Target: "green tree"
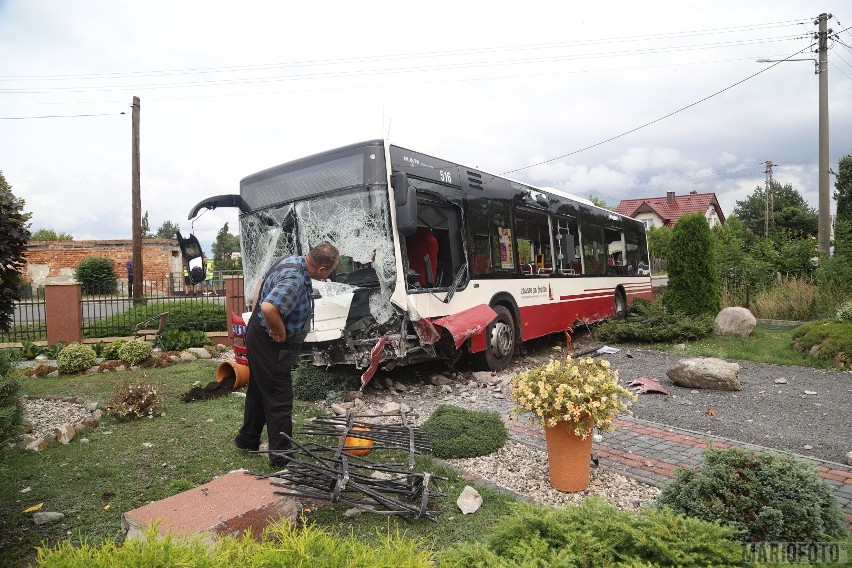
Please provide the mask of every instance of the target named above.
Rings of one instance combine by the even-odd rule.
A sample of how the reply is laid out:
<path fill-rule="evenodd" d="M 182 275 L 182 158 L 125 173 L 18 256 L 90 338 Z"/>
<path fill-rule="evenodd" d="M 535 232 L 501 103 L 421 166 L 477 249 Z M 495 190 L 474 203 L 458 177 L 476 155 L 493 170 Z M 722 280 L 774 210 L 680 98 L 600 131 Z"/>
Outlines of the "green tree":
<path fill-rule="evenodd" d="M 784 185 L 774 181 L 771 183 L 773 203 L 772 220 L 772 227 L 777 229 L 794 231 L 803 236 L 815 236 L 818 231 L 818 214 L 789 183 Z M 736 201 L 737 205 L 733 212 L 752 233 L 759 236 L 765 236 L 765 209 L 766 203 L 764 187 L 758 186 L 752 195 L 741 201 Z"/>
<path fill-rule="evenodd" d="M 146 210 L 144 214 L 141 219 L 141 233 L 142 238 L 152 238 L 155 236 L 150 232 L 150 228 L 148 211 Z"/>
<path fill-rule="evenodd" d="M 835 236 L 834 241 L 835 245 L 834 252 L 835 256 L 852 261 L 852 155 L 845 155 L 839 161 L 839 170 L 836 176 L 834 197 L 836 201 Z"/>
<path fill-rule="evenodd" d="M 176 232 L 180 230 L 179 225 L 169 220 L 163 221 L 163 223 L 154 235 L 154 237 L 168 239 L 176 239 Z"/>
<path fill-rule="evenodd" d="M 652 226 L 647 232 L 648 246 L 651 257 L 655 259 L 666 259 L 668 258 L 672 235 L 672 227 L 658 227 Z"/>
<path fill-rule="evenodd" d="M 589 200 L 595 205 L 599 207 L 604 209 L 613 210 L 613 208 L 608 205 L 605 200 L 589 195 Z"/>
<path fill-rule="evenodd" d="M 673 229 L 667 269 L 669 281 L 663 299 L 663 304 L 670 311 L 691 315 L 714 314 L 719 311 L 721 302 L 714 255 L 714 242 L 707 219 L 702 214 L 690 214 L 682 217 Z"/>
<path fill-rule="evenodd" d="M 30 241 L 69 241 L 74 240 L 73 235 L 62 232 L 57 232 L 52 229 L 39 229 L 31 234 Z"/>
<path fill-rule="evenodd" d="M 228 232 L 228 223 L 226 222 L 222 228 L 217 233 L 216 239 L 212 246 L 213 258 L 214 266 L 216 270 L 235 270 L 241 268 L 241 261 L 231 259 L 231 252 L 240 252 L 240 242 L 239 237 Z"/>
<path fill-rule="evenodd" d="M 13 195 L 11 186 L 0 171 L 0 330 L 8 331 L 11 327 L 14 310 L 14 302 L 20 299 L 19 292 L 22 279 L 20 271 L 24 265 L 24 255 L 27 243 L 30 239 L 29 221 L 31 214 L 23 211 L 25 203 Z"/>

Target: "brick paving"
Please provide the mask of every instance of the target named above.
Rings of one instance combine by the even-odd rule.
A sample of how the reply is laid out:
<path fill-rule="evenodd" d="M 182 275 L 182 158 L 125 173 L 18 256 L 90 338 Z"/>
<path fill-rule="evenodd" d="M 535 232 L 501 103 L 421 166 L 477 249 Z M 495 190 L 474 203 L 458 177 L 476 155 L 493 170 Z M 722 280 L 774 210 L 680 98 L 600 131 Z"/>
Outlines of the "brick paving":
<path fill-rule="evenodd" d="M 616 419 L 614 431 L 603 435 L 603 440 L 593 444 L 593 452 L 603 464 L 633 478 L 660 486 L 675 478 L 675 471 L 680 468 L 697 467 L 701 464 L 703 451 L 708 445 L 722 449 L 734 446 L 760 451 L 772 451 L 763 447 L 672 427 L 630 417 Z M 798 458 L 812 463 L 818 475 L 832 487 L 849 524 L 852 529 L 852 466 L 830 462 L 796 454 Z M 525 421 L 507 420 L 506 424 L 511 436 L 516 439 L 543 448 L 545 443 L 543 429 Z"/>

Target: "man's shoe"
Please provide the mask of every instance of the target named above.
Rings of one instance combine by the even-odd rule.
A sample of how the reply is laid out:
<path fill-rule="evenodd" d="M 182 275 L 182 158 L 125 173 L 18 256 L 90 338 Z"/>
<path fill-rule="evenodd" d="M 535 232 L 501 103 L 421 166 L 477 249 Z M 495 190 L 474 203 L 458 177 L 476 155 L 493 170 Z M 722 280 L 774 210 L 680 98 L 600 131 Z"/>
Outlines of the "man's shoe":
<path fill-rule="evenodd" d="M 259 447 L 259 443 L 250 444 L 243 441 L 238 437 L 234 441 L 235 446 L 240 449 L 250 451 L 254 451 L 254 452 L 258 451 Z"/>

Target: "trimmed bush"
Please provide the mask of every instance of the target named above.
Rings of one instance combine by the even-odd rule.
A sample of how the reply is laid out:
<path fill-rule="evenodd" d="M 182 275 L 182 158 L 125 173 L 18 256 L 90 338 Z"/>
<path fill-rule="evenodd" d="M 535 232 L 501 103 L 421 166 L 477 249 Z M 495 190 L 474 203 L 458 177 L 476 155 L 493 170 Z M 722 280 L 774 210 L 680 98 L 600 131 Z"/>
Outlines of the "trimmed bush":
<path fill-rule="evenodd" d="M 742 554 L 740 546 L 729 539 L 733 531 L 725 527 L 676 514 L 672 510 L 648 508 L 639 513 L 620 511 L 599 498 L 589 497 L 579 506 L 567 506 L 557 509 L 521 504 L 516 505 L 513 514 L 500 522 L 490 537 L 484 543 L 465 543 L 442 553 L 440 565 L 456 567 L 516 567 L 520 566 L 599 567 L 707 567 L 724 568 L 741 566 Z"/>
<path fill-rule="evenodd" d="M 656 343 L 675 342 L 699 339 L 710 334 L 714 326 L 714 315 L 707 314 L 695 317 L 670 312 L 659 302 L 650 302 L 641 298 L 634 300 L 627 318 L 622 320 L 614 319 L 603 322 L 597 328 L 597 336 L 601 341 L 616 343 Z"/>
<path fill-rule="evenodd" d="M 126 343 L 119 348 L 118 353 L 120 360 L 131 365 L 135 365 L 150 358 L 153 352 L 153 348 L 148 342 L 141 340 L 133 340 Z"/>
<path fill-rule="evenodd" d="M 119 354 L 121 347 L 127 343 L 127 340 L 117 340 L 117 341 L 104 345 L 101 356 L 105 359 L 111 360 L 115 360 L 120 359 L 120 354 Z"/>
<path fill-rule="evenodd" d="M 432 443 L 432 453 L 439 458 L 455 459 L 476 457 L 493 453 L 503 447 L 508 437 L 503 421 L 498 413 L 474 411 L 450 405 L 440 405 L 422 425 L 420 430 L 431 435 Z"/>
<path fill-rule="evenodd" d="M 69 374 L 74 373 L 88 369 L 94 366 L 97 356 L 94 350 L 90 346 L 78 343 L 72 343 L 61 350 L 56 357 L 59 371 L 64 374 Z"/>
<path fill-rule="evenodd" d="M 715 317 L 720 310 L 721 298 L 714 254 L 714 241 L 706 218 L 699 213 L 682 216 L 673 229 L 667 269 L 668 284 L 662 301 L 668 310 L 694 316 L 709 314 Z"/>
<path fill-rule="evenodd" d="M 737 532 L 739 539 L 748 542 L 818 542 L 847 536 L 846 522 L 831 487 L 817 475 L 812 466 L 790 454 L 758 452 L 735 447 L 723 450 L 709 448 L 704 451 L 702 468 L 678 470 L 676 480 L 664 487 L 658 502 L 686 515 L 711 522 L 718 522 Z"/>
<path fill-rule="evenodd" d="M 104 294 L 111 294 L 115 292 L 117 287 L 117 276 L 113 267 L 113 263 L 110 259 L 102 257 L 91 256 L 84 259 L 77 265 L 75 272 L 76 279 L 81 284 L 82 292 L 89 295 Z"/>
<path fill-rule="evenodd" d="M 329 395 L 338 396 L 342 391 L 357 390 L 360 386 L 360 380 L 359 375 L 353 373 L 351 367 L 340 366 L 328 368 L 318 367 L 307 363 L 300 365 L 293 370 L 293 378 L 294 394 L 297 399 L 305 401 L 314 401 L 325 400 Z"/>

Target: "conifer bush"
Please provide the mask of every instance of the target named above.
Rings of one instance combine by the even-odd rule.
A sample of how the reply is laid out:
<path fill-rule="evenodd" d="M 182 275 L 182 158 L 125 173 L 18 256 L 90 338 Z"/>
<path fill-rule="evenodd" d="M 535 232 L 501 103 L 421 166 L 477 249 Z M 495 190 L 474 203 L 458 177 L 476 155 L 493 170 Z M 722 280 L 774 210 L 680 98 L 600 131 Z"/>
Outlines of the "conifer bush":
<path fill-rule="evenodd" d="M 502 418 L 495 412 L 484 412 L 470 410 L 451 405 L 440 405 L 422 425 L 420 430 L 431 435 L 432 443 L 432 452 L 437 458 L 456 459 L 476 457 L 493 453 L 503 447 L 508 437 Z"/>
<path fill-rule="evenodd" d="M 679 470 L 675 481 L 665 485 L 657 503 L 670 507 L 676 511 L 709 522 L 718 522 L 736 532 L 739 539 L 748 542 L 817 542 L 847 537 L 846 522 L 831 487 L 817 475 L 812 466 L 792 455 L 766 451 L 760 452 L 735 447 L 722 450 L 710 448 L 704 451 L 702 468 Z"/>
<path fill-rule="evenodd" d="M 131 365 L 135 365 L 150 358 L 153 352 L 153 348 L 148 342 L 141 340 L 134 340 L 125 343 L 119 348 L 118 353 L 120 360 Z"/>
<path fill-rule="evenodd" d="M 714 252 L 714 240 L 706 218 L 699 213 L 682 216 L 673 229 L 667 271 L 669 280 L 663 299 L 664 306 L 671 311 L 694 316 L 709 314 L 716 316 L 722 306 Z"/>
<path fill-rule="evenodd" d="M 670 312 L 659 302 L 652 302 L 637 297 L 633 303 L 626 319 L 609 319 L 598 326 L 596 333 L 600 341 L 615 343 L 664 343 L 699 339 L 710 334 L 714 326 L 714 316 L 709 314 L 698 316 L 691 316 Z"/>
<path fill-rule="evenodd" d="M 23 410 L 18 404 L 18 395 L 21 384 L 16 380 L 9 377 L 12 367 L 9 352 L 0 350 L 0 444 L 4 444 L 18 433 L 22 422 Z"/>
<path fill-rule="evenodd" d="M 88 369 L 94 366 L 97 356 L 93 348 L 87 345 L 77 343 L 73 343 L 64 347 L 57 355 L 57 363 L 60 373 L 67 374 L 74 373 Z"/>

